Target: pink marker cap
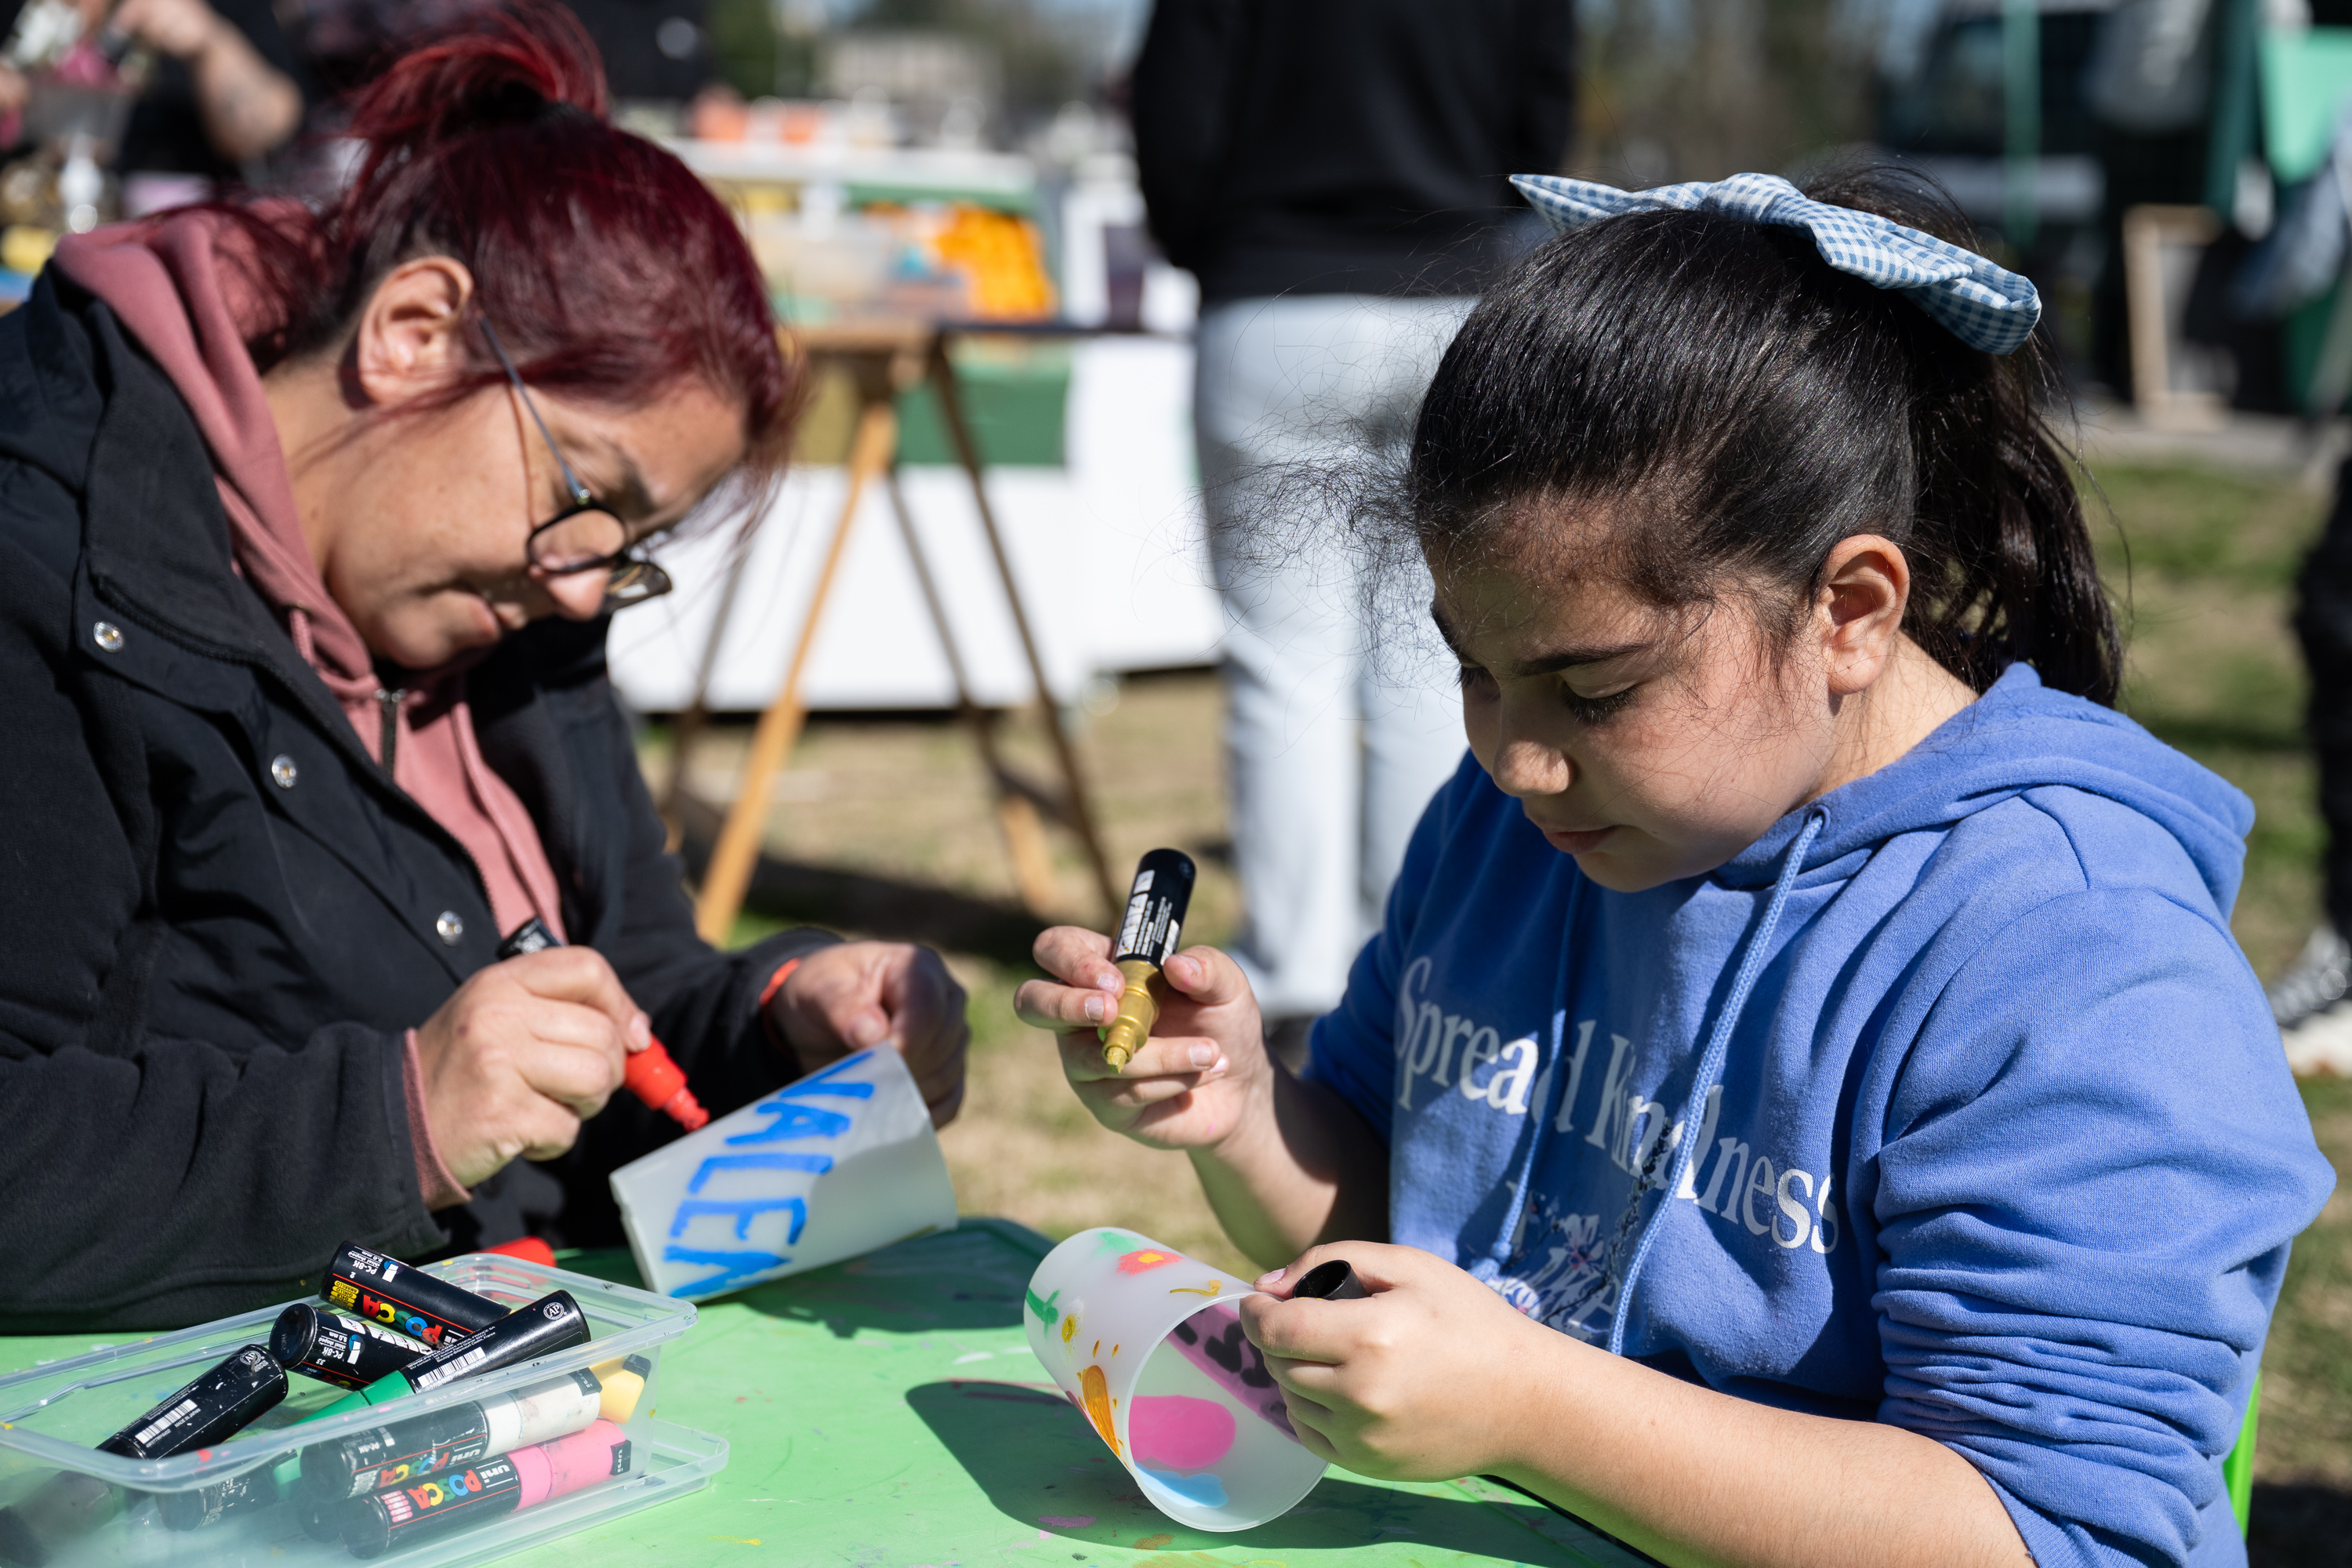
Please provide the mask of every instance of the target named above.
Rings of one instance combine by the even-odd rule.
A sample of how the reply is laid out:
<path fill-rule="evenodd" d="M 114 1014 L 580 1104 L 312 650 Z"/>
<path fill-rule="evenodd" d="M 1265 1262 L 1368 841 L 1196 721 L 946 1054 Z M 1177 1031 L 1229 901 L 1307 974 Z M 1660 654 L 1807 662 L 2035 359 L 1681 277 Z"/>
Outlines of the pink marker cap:
<path fill-rule="evenodd" d="M 508 1457 L 522 1483 L 518 1509 L 529 1509 L 625 1472 L 629 1468 L 626 1437 L 621 1427 L 609 1420 L 598 1420 L 583 1430 L 549 1442 L 516 1450 Z"/>

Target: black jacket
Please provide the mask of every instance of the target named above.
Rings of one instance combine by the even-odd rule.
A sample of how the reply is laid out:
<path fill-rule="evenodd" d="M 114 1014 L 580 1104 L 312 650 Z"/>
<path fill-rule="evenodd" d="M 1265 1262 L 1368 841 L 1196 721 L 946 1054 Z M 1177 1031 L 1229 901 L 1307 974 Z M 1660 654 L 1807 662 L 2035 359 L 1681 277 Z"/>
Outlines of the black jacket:
<path fill-rule="evenodd" d="M 0 320 L 0 675 L 7 698 L 0 788 L 0 1333 L 169 1326 L 233 1313 L 313 1289 L 331 1247 L 344 1236 L 403 1257 L 447 1245 L 418 1191 L 403 1085 L 403 1037 L 493 957 L 499 935 L 469 856 L 371 761 L 336 702 L 231 564 L 227 525 L 200 435 L 178 394 L 103 306 L 48 272 L 26 307 Z M 701 943 L 604 670 L 603 626 L 548 621 L 505 640 L 468 679 L 481 752 L 532 812 L 562 887 L 566 931 L 606 956 L 715 1115 L 793 1076 L 757 1018 L 757 991 L 783 959 L 831 939 L 797 931 L 728 956 Z M 463 1245 L 537 1232 L 563 1246 L 620 1240 L 605 1174 L 678 1131 L 622 1092 L 561 1162 L 510 1166 L 444 1219 Z"/>
<path fill-rule="evenodd" d="M 1507 182 L 1511 174 L 1557 172 L 1570 143 L 1573 110 L 1574 0 L 1158 0 L 1132 81 L 1132 115 L 1139 171 L 1152 232 L 1170 259 L 1197 275 L 1205 302 L 1304 292 L 1424 295 L 1475 293 L 1507 255 L 1504 222 L 1526 210 Z"/>

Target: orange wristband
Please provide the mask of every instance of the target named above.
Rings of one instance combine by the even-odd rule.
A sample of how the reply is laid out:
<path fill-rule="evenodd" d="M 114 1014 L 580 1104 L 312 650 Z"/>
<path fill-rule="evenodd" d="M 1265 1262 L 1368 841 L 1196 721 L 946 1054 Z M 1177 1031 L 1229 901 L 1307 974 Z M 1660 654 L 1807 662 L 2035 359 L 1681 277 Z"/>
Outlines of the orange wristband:
<path fill-rule="evenodd" d="M 758 1007 L 763 1013 L 782 987 L 799 966 L 802 960 L 796 957 L 787 961 L 775 971 L 767 983 L 759 997 Z"/>

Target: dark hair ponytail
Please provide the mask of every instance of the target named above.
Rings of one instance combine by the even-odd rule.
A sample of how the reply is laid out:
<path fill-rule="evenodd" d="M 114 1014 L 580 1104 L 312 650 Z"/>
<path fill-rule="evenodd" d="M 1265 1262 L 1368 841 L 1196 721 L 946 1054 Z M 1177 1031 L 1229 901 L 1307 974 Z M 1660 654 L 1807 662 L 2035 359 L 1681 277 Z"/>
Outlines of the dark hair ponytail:
<path fill-rule="evenodd" d="M 1421 409 L 1406 483 L 1413 526 L 1427 555 L 1440 564 L 1525 547 L 1497 531 L 1528 501 L 1576 505 L 1641 496 L 1610 536 L 1620 574 L 1651 602 L 1673 607 L 1712 599 L 1728 574 L 1763 580 L 1788 592 L 1773 626 L 1792 629 L 1837 542 L 1858 533 L 1880 533 L 1905 549 L 1914 577 L 1905 629 L 1932 658 L 1980 692 L 2016 660 L 2032 663 L 2044 684 L 2112 707 L 2119 692 L 2120 645 L 2071 475 L 2042 413 L 2059 385 L 2040 337 L 2006 358 L 1971 349 L 1904 299 L 1831 268 L 1803 232 L 1705 214 L 1654 210 L 1610 219 L 1563 236 L 1536 251 L 1487 292 L 1449 349 Z M 1965 218 L 1933 192 L 1866 168 L 1817 180 L 1807 194 L 1974 246 Z"/>

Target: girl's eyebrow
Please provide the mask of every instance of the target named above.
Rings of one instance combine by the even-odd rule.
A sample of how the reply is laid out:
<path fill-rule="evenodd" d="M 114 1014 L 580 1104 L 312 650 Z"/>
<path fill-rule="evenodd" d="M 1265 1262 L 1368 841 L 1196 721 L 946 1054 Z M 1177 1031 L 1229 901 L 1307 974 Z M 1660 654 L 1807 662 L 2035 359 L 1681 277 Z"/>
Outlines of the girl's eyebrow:
<path fill-rule="evenodd" d="M 1656 645 L 1654 638 L 1621 644 L 1572 646 L 1538 656 L 1500 673 L 1517 678 L 1538 676 L 1607 661 L 1645 650 Z M 1441 608 L 1433 603 L 1430 614 L 1440 637 L 1457 657 L 1469 663 L 1461 640 Z"/>
<path fill-rule="evenodd" d="M 1521 662 L 1511 673 L 1522 678 L 1559 672 L 1570 668 L 1605 662 L 1645 650 L 1654 646 L 1654 641 L 1645 640 L 1615 645 L 1571 647 Z"/>

